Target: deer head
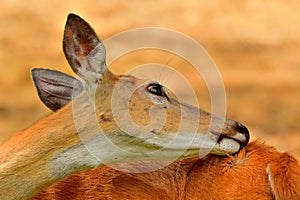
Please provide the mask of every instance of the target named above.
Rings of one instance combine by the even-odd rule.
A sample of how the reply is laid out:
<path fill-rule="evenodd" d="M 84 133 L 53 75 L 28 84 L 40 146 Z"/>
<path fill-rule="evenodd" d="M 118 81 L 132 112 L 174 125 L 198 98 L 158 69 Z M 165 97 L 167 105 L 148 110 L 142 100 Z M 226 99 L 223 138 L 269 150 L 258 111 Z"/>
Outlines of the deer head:
<path fill-rule="evenodd" d="M 75 100 L 82 98 L 83 93 L 87 94 L 92 93 L 92 100 L 95 105 L 95 114 L 103 132 L 114 144 L 119 145 L 134 153 L 145 156 L 145 159 L 165 159 L 176 155 L 182 158 L 194 156 L 201 151 L 222 155 L 237 152 L 241 146 L 246 145 L 249 139 L 249 133 L 246 127 L 238 122 L 215 116 L 198 108 L 177 101 L 176 97 L 171 94 L 166 87 L 156 81 L 139 79 L 129 75 L 116 76 L 108 70 L 105 61 L 105 47 L 89 24 L 78 16 L 70 13 L 66 24 L 63 43 L 64 53 L 72 69 L 82 80 L 77 79 L 57 71 L 45 69 L 33 69 L 32 74 L 39 96 L 46 106 L 55 111 L 67 104 L 76 96 Z M 159 154 L 151 155 L 146 155 L 154 150 L 161 150 Z"/>

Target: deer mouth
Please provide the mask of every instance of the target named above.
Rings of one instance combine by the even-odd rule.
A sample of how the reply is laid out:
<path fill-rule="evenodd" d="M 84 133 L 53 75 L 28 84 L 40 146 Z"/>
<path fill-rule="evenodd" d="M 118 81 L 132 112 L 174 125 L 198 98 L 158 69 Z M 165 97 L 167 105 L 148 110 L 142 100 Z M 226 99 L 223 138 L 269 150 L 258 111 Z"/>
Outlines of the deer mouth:
<path fill-rule="evenodd" d="M 249 139 L 246 135 L 239 133 L 238 133 L 232 136 L 227 136 L 219 134 L 221 133 L 216 133 L 211 131 L 209 132 L 209 136 L 213 138 L 216 142 L 216 144 L 212 152 L 214 154 L 221 155 L 228 154 L 232 154 L 236 153 L 243 147 L 247 145 Z"/>

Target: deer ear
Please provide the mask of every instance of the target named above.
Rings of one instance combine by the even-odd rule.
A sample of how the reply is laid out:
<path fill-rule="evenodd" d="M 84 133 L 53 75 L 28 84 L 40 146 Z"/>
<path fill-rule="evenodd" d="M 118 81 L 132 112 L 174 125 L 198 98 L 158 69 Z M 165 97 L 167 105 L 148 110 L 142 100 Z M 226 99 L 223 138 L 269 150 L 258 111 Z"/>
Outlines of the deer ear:
<path fill-rule="evenodd" d="M 78 80 L 68 75 L 58 71 L 46 69 L 36 68 L 31 70 L 32 77 L 40 99 L 45 105 L 53 111 L 55 111 L 61 108 L 67 104 L 78 94 L 83 91 L 82 83 Z"/>
<path fill-rule="evenodd" d="M 107 69 L 105 61 L 106 52 L 103 44 L 93 29 L 88 23 L 78 16 L 74 14 L 69 14 L 65 27 L 63 43 L 63 47 L 64 53 L 71 67 L 74 72 L 88 83 L 97 83 L 98 79 L 106 73 Z"/>

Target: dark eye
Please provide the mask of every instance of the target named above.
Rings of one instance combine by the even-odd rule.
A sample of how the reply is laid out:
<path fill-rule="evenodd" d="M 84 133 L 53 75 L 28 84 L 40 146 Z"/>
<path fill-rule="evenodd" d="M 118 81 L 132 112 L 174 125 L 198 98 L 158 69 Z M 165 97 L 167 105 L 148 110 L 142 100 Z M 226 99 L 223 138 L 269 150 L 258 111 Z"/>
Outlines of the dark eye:
<path fill-rule="evenodd" d="M 165 96 L 165 92 L 163 90 L 163 86 L 159 84 L 155 84 L 157 83 L 153 84 L 150 84 L 147 88 L 148 92 L 150 92 L 152 94 L 159 96 Z"/>

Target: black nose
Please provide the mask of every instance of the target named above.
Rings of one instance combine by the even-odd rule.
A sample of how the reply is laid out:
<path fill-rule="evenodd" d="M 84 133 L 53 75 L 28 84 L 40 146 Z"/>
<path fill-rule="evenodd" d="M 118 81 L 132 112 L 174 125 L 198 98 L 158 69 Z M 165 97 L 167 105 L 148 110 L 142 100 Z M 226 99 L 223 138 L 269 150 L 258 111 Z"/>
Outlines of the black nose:
<path fill-rule="evenodd" d="M 243 134 L 244 134 L 244 135 L 246 138 L 246 140 L 243 144 L 243 146 L 246 146 L 248 144 L 250 137 L 249 131 L 246 126 L 245 126 L 242 124 L 238 122 L 237 123 L 237 131 Z"/>

